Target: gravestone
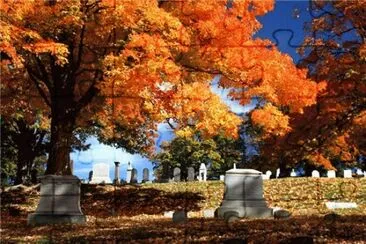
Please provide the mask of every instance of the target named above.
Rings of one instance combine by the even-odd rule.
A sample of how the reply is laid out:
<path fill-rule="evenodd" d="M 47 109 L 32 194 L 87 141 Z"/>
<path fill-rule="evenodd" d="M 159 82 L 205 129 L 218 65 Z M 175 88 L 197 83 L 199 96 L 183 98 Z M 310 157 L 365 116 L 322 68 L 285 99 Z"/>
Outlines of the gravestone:
<path fill-rule="evenodd" d="M 90 183 L 93 184 L 108 183 L 112 183 L 112 182 L 109 176 L 109 165 L 105 163 L 98 163 L 93 165 L 93 174 L 92 179 Z"/>
<path fill-rule="evenodd" d="M 294 170 L 293 168 L 290 174 L 291 177 L 296 177 L 297 175 L 295 171 Z"/>
<path fill-rule="evenodd" d="M 363 171 L 361 169 L 357 169 L 356 173 L 358 177 L 359 176 L 363 176 Z"/>
<path fill-rule="evenodd" d="M 312 173 L 312 177 L 315 178 L 319 178 L 320 176 L 320 175 L 319 171 L 315 170 L 313 170 Z"/>
<path fill-rule="evenodd" d="M 276 178 L 278 178 L 280 174 L 280 170 L 279 167 L 276 171 Z"/>
<path fill-rule="evenodd" d="M 225 175 L 220 175 L 220 181 L 224 181 L 225 177 Z"/>
<path fill-rule="evenodd" d="M 174 211 L 172 219 L 174 223 L 185 223 L 187 220 L 187 212 L 183 210 L 178 210 L 180 211 Z"/>
<path fill-rule="evenodd" d="M 149 182 L 149 169 L 148 168 L 144 168 L 143 171 L 143 178 L 142 182 L 145 183 L 145 182 Z"/>
<path fill-rule="evenodd" d="M 193 167 L 189 167 L 188 169 L 188 173 L 187 180 L 190 181 L 194 181 L 195 177 L 195 171 Z"/>
<path fill-rule="evenodd" d="M 262 176 L 263 179 L 266 180 L 270 179 L 270 177 L 272 174 L 272 172 L 268 170 L 269 171 L 265 171 L 267 172 L 263 175 Z"/>
<path fill-rule="evenodd" d="M 223 218 L 228 221 L 233 218 L 238 218 L 243 217 L 254 218 L 269 217 L 273 216 L 273 210 L 267 206 L 267 204 L 263 196 L 263 186 L 262 173 L 256 170 L 250 169 L 233 169 L 226 171 L 225 180 L 225 187 L 224 198 L 220 206 L 217 210 L 218 217 Z"/>
<path fill-rule="evenodd" d="M 129 183 L 127 184 L 131 183 L 132 177 L 132 169 L 133 169 L 130 162 L 128 162 L 127 171 L 126 179 L 126 183 Z"/>
<path fill-rule="evenodd" d="M 344 170 L 344 178 L 352 178 L 352 170 Z"/>
<path fill-rule="evenodd" d="M 215 216 L 215 209 L 206 209 L 204 210 L 203 211 L 203 216 L 206 218 L 214 218 Z"/>
<path fill-rule="evenodd" d="M 93 174 L 93 173 L 92 169 L 91 171 L 89 171 L 88 180 L 89 184 L 91 182 Z"/>
<path fill-rule="evenodd" d="M 28 225 L 42 225 L 53 224 L 76 223 L 85 223 L 86 219 L 81 210 L 80 205 L 80 180 L 75 176 L 47 175 L 41 178 L 40 200 L 35 213 L 29 214 L 28 217 Z"/>
<path fill-rule="evenodd" d="M 358 207 L 356 203 L 354 202 L 327 202 L 325 203 L 327 208 L 330 209 L 337 209 L 352 208 L 356 208 Z"/>
<path fill-rule="evenodd" d="M 332 170 L 328 171 L 327 172 L 327 177 L 330 178 L 336 178 L 336 171 Z"/>
<path fill-rule="evenodd" d="M 132 171 L 131 178 L 131 182 L 129 182 L 134 184 L 138 183 L 138 177 L 137 179 L 138 175 L 137 176 L 138 172 L 136 168 L 133 168 Z"/>
<path fill-rule="evenodd" d="M 181 169 L 177 167 L 175 169 L 174 167 L 173 174 L 174 182 L 180 182 L 181 180 Z"/>
<path fill-rule="evenodd" d="M 120 162 L 115 161 L 114 163 L 115 165 L 115 171 L 114 184 L 119 184 L 120 182 L 119 168 Z"/>
<path fill-rule="evenodd" d="M 199 169 L 199 173 L 198 180 L 201 181 L 206 181 L 207 179 L 207 169 L 205 164 L 203 163 L 202 162 Z"/>

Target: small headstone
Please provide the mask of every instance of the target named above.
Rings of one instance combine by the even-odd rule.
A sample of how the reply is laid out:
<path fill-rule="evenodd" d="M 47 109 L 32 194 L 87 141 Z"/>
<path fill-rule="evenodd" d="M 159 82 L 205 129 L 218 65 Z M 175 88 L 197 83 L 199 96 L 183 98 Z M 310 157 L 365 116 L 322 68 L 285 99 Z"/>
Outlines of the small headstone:
<path fill-rule="evenodd" d="M 236 169 L 236 163 L 233 164 L 233 169 Z"/>
<path fill-rule="evenodd" d="M 174 213 L 174 211 L 165 211 L 164 213 L 164 217 L 168 218 L 172 218 Z"/>
<path fill-rule="evenodd" d="M 130 162 L 128 162 L 127 171 L 126 179 L 126 183 L 131 183 L 132 177 L 132 169 L 133 169 Z"/>
<path fill-rule="evenodd" d="M 91 182 L 93 174 L 93 173 L 92 169 L 90 172 L 89 170 L 88 181 L 89 182 Z"/>
<path fill-rule="evenodd" d="M 148 168 L 144 168 L 143 171 L 143 178 L 142 182 L 144 183 L 149 182 L 149 169 Z"/>
<path fill-rule="evenodd" d="M 177 167 L 175 169 L 174 167 L 173 174 L 174 182 L 180 182 L 181 180 L 181 169 Z"/>
<path fill-rule="evenodd" d="M 290 217 L 291 215 L 292 214 L 288 211 L 283 209 L 279 209 L 281 210 L 274 211 L 273 215 L 275 219 L 286 219 Z"/>
<path fill-rule="evenodd" d="M 204 210 L 203 211 L 203 216 L 206 218 L 214 218 L 215 216 L 215 209 L 206 209 Z"/>
<path fill-rule="evenodd" d="M 344 178 L 352 178 L 352 170 L 344 170 Z"/>
<path fill-rule="evenodd" d="M 363 171 L 361 169 L 357 169 L 356 174 L 359 176 L 363 176 Z"/>
<path fill-rule="evenodd" d="M 276 171 L 276 178 L 278 178 L 280 174 L 280 170 L 279 167 Z"/>
<path fill-rule="evenodd" d="M 199 170 L 199 175 L 198 177 L 199 181 L 206 181 L 207 179 L 207 169 L 205 164 L 203 163 L 201 163 Z"/>
<path fill-rule="evenodd" d="M 357 204 L 354 202 L 327 202 L 325 203 L 327 208 L 330 209 L 336 209 L 353 208 L 357 208 Z"/>
<path fill-rule="evenodd" d="M 315 178 L 319 178 L 320 176 L 320 175 L 319 171 L 315 170 L 313 170 L 312 173 L 312 177 Z"/>
<path fill-rule="evenodd" d="M 188 169 L 188 173 L 187 180 L 190 181 L 194 181 L 195 177 L 195 172 L 193 167 L 189 167 Z"/>
<path fill-rule="evenodd" d="M 225 179 L 225 175 L 220 175 L 220 181 L 224 181 Z"/>
<path fill-rule="evenodd" d="M 264 174 L 262 174 L 262 179 L 265 180 L 269 180 L 270 179 L 268 175 Z"/>
<path fill-rule="evenodd" d="M 178 210 L 180 211 L 175 211 L 173 214 L 173 215 L 172 219 L 174 223 L 185 223 L 187 220 L 187 213 L 183 210 Z"/>
<path fill-rule="evenodd" d="M 366 177 L 366 171 L 364 171 L 363 175 L 364 173 L 364 177 Z"/>
<path fill-rule="evenodd" d="M 330 178 L 336 178 L 336 171 L 332 170 L 328 171 L 327 172 L 327 177 Z"/>
<path fill-rule="evenodd" d="M 133 168 L 132 171 L 131 179 L 131 183 L 135 184 L 139 182 L 138 181 L 137 176 L 138 172 L 136 168 Z"/>
<path fill-rule="evenodd" d="M 294 170 L 293 168 L 290 174 L 291 177 L 296 177 L 297 175 L 295 171 Z"/>
<path fill-rule="evenodd" d="M 93 165 L 93 173 L 92 180 L 89 182 L 93 184 L 108 183 L 112 183 L 112 182 L 109 176 L 109 164 L 103 163 L 98 163 Z"/>

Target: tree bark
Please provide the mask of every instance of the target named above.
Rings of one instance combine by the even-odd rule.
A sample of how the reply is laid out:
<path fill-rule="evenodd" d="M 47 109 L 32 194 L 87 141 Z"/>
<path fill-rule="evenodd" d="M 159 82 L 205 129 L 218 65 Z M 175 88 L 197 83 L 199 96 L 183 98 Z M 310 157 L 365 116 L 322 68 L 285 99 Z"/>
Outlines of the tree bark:
<path fill-rule="evenodd" d="M 47 162 L 47 168 L 45 174 L 66 175 L 72 175 L 71 168 L 69 167 L 70 163 L 70 157 L 72 136 L 75 124 L 75 116 L 71 116 L 66 118 L 60 119 L 53 116 L 51 123 L 51 143 L 48 161 Z"/>

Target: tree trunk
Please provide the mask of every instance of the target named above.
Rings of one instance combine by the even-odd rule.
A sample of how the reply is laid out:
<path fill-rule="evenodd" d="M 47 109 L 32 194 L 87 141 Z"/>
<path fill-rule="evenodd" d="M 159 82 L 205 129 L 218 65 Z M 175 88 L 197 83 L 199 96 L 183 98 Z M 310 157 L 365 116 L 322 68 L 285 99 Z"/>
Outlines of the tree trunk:
<path fill-rule="evenodd" d="M 52 116 L 51 127 L 51 139 L 49 156 L 47 164 L 47 168 L 45 174 L 66 175 L 71 175 L 72 173 L 70 167 L 69 168 L 70 162 L 70 157 L 72 136 L 74 128 L 75 122 L 75 118 L 72 116 L 66 118 L 68 119 L 57 119 L 57 116 Z"/>

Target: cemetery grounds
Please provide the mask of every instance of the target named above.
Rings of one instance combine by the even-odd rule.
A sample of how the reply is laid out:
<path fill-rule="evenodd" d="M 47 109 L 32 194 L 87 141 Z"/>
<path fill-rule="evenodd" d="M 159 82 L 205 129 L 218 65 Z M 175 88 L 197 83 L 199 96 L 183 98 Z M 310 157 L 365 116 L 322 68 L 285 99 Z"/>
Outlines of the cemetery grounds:
<path fill-rule="evenodd" d="M 2 189 L 1 196 L 1 243 L 188 243 L 192 242 L 207 243 L 257 243 L 298 243 L 309 238 L 316 243 L 366 243 L 366 178 L 337 178 L 333 179 L 325 178 L 293 178 L 273 179 L 264 181 L 264 195 L 269 207 L 278 207 L 288 210 L 293 214 L 287 219 L 245 219 L 232 223 L 227 223 L 223 220 L 207 217 L 204 210 L 215 209 L 219 206 L 223 197 L 224 185 L 223 181 L 156 183 L 114 186 L 110 185 L 97 185 L 81 184 L 81 208 L 87 219 L 87 223 L 83 225 L 59 225 L 32 227 L 27 226 L 27 215 L 35 210 L 39 199 L 39 190 L 35 187 L 28 187 L 12 189 Z M 357 208 L 329 210 L 325 205 L 327 201 L 353 202 L 357 203 Z M 182 209 L 188 211 L 188 220 L 184 223 L 173 223 L 172 218 L 167 216 L 167 212 Z"/>

